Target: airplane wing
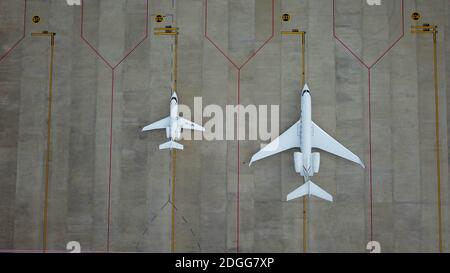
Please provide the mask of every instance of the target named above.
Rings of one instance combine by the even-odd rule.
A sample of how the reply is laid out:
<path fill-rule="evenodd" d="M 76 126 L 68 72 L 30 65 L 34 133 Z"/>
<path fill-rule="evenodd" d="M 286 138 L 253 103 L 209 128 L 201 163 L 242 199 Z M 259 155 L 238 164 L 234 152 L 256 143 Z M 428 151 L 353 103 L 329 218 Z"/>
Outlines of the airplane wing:
<path fill-rule="evenodd" d="M 300 137 L 301 121 L 299 120 L 287 130 L 282 134 L 251 157 L 250 166 L 253 162 L 264 158 L 281 152 L 296 147 L 300 147 Z"/>
<path fill-rule="evenodd" d="M 201 131 L 205 131 L 205 128 L 195 123 L 181 117 L 178 120 L 178 122 L 179 126 L 183 128 L 183 129 L 187 129 Z"/>
<path fill-rule="evenodd" d="M 162 129 L 166 128 L 170 126 L 170 117 L 166 117 L 166 118 L 160 120 L 149 125 L 144 127 L 142 130 L 142 132 L 158 129 Z"/>
<path fill-rule="evenodd" d="M 326 151 L 335 155 L 341 157 L 358 164 L 365 168 L 364 164 L 359 157 L 354 154 L 349 150 L 342 145 L 329 135 L 326 132 L 313 122 L 312 121 L 313 126 L 312 147 L 320 149 Z"/>

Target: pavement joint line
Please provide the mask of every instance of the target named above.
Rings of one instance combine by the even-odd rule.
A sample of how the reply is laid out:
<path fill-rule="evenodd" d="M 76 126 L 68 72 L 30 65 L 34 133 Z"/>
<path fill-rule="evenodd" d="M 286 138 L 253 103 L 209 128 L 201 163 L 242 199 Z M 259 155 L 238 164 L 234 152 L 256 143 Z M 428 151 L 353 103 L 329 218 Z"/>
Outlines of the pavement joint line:
<path fill-rule="evenodd" d="M 149 10 L 149 0 L 144 0 L 146 4 L 145 34 L 143 38 L 127 52 L 124 55 L 119 61 L 115 64 L 110 63 L 100 52 L 94 45 L 93 46 L 85 36 L 84 38 L 84 1 L 86 0 L 81 0 L 81 10 L 80 37 L 85 44 L 103 61 L 106 66 L 110 68 L 112 76 L 111 77 L 111 94 L 110 117 L 109 140 L 109 161 L 108 182 L 108 186 L 107 225 L 107 231 L 106 252 L 110 252 L 110 242 L 111 210 L 111 195 L 112 173 L 112 156 L 113 134 L 113 118 L 114 104 L 115 82 L 115 72 L 117 67 L 119 66 L 148 38 Z"/>
<path fill-rule="evenodd" d="M 172 190 L 171 207 L 171 252 L 174 253 L 175 251 L 175 213 L 176 209 L 175 202 L 175 188 L 176 168 L 176 153 L 175 149 L 171 152 L 172 158 Z"/>
<path fill-rule="evenodd" d="M 296 35 L 301 35 L 300 43 L 301 51 L 300 49 L 301 59 L 300 66 L 301 70 L 300 79 L 302 88 L 306 83 L 306 72 L 305 59 L 306 33 L 305 31 L 287 32 L 282 31 L 281 34 Z M 302 198 L 302 210 L 301 208 L 303 219 L 303 231 L 302 235 L 303 245 L 302 243 L 304 253 L 307 253 L 308 239 L 308 199 L 307 195 Z M 300 182 L 302 180 L 300 176 Z"/>
<path fill-rule="evenodd" d="M 371 91 L 371 81 L 372 69 L 377 63 L 381 61 L 386 54 L 403 38 L 403 35 L 395 41 L 373 64 L 369 65 L 367 64 L 350 49 L 339 37 L 335 36 L 336 41 L 342 45 L 345 49 L 349 51 L 351 55 L 357 59 L 367 70 L 368 74 L 369 102 L 369 131 L 369 135 L 370 151 L 372 151 L 371 132 L 371 107 L 370 97 Z M 437 156 L 437 165 L 438 179 L 440 179 L 440 174 L 439 167 L 440 169 L 439 152 L 439 102 L 438 93 L 435 94 L 436 112 L 436 136 L 437 146 L 436 150 Z M 114 78 L 115 68 L 121 64 L 128 56 L 127 54 L 116 66 L 111 67 L 109 63 L 104 59 L 100 55 L 99 57 L 105 62 L 107 66 L 111 68 L 112 72 L 112 91 L 114 91 Z M 370 213 L 371 213 L 370 217 L 371 225 L 370 230 L 372 239 L 373 235 L 372 214 L 372 178 L 370 176 L 371 181 L 370 182 Z M 24 38 L 22 38 L 14 44 L 5 54 L 0 56 L 0 64 L 10 53 L 10 51 L 13 51 L 15 47 L 19 45 Z M 239 77 L 238 78 L 238 95 L 240 92 L 240 75 L 241 69 L 254 56 L 251 56 L 249 60 L 242 65 L 242 67 L 237 68 Z M 372 153 L 370 152 L 370 175 L 372 176 Z M 163 207 L 163 208 L 169 203 L 176 209 L 175 205 L 170 200 L 170 193 L 169 196 L 169 200 Z M 239 142 L 238 140 L 238 171 L 239 169 Z M 440 194 L 439 189 L 440 185 L 438 181 L 438 198 L 440 198 Z M 139 44 L 128 53 L 130 54 L 141 44 Z M 112 155 L 110 153 L 110 172 L 111 170 L 111 159 Z M 334 20 L 333 18 L 333 31 L 335 31 Z M 232 65 L 236 68 L 235 64 L 229 59 Z M 111 124 L 112 122 L 112 116 L 113 112 L 111 108 Z M 50 252 L 58 252 L 55 250 L 47 250 Z M 404 13 L 403 6 L 403 0 L 402 1 L 402 10 Z M 110 182 L 109 186 L 111 187 L 111 176 L 109 182 Z M 26 6 L 28 0 L 24 0 Z M 334 17 L 334 8 L 333 4 L 333 15 Z M 156 215 L 152 218 L 154 219 L 158 216 Z M 25 30 L 25 21 L 24 23 L 24 32 Z M 402 21 L 404 25 L 404 17 Z M 110 135 L 112 138 L 112 130 Z M 239 179 L 239 171 L 238 173 L 238 181 Z M 439 228 L 441 228 L 441 224 L 439 224 Z M 0 249 L 0 253 L 4 250 Z M 111 144 L 113 139 L 110 139 Z M 439 207 L 441 202 L 438 202 Z M 109 192 L 112 191 L 110 187 Z M 181 217 L 185 220 L 184 216 Z M 129 253 L 135 253 L 134 251 Z M 25 8 L 25 14 L 26 12 L 26 7 Z M 238 96 L 238 102 L 239 100 L 239 95 Z M 334 5 L 335 0 L 333 0 Z M 112 92 L 112 97 L 114 94 Z M 16 251 L 21 251 L 20 249 Z M 121 251 L 117 253 L 122 253 Z M 192 234 L 193 232 L 191 227 Z M 200 245 L 197 246 L 200 248 Z M 220 53 L 224 54 L 223 52 Z M 109 218 L 108 223 L 109 225 Z M 112 123 L 111 126 L 112 129 Z M 110 214 L 110 212 L 107 213 Z M 238 218 L 239 221 L 239 215 Z M 438 220 L 441 221 L 441 219 Z M 239 242 L 238 245 L 239 248 Z"/>
<path fill-rule="evenodd" d="M 369 192 L 370 220 L 369 224 L 370 232 L 370 241 L 373 241 L 373 186 L 372 163 L 372 126 L 371 91 L 371 71 L 374 66 L 379 63 L 394 46 L 404 37 L 405 33 L 405 26 L 404 19 L 405 21 L 404 10 L 404 0 L 401 0 L 401 15 L 402 33 L 372 64 L 368 64 L 357 54 L 341 39 L 339 37 L 336 32 L 336 0 L 332 0 L 333 18 L 333 35 L 334 39 L 346 49 L 352 56 L 358 60 L 360 64 L 366 68 L 368 73 L 368 105 L 369 127 L 369 186 Z"/>
<path fill-rule="evenodd" d="M 442 223 L 442 207 L 441 200 L 442 196 L 441 191 L 441 171 L 440 164 L 441 166 L 440 153 L 440 128 L 439 124 L 440 120 L 439 115 L 439 71 L 437 55 L 437 36 L 438 30 L 436 25 L 432 27 L 432 31 L 428 30 L 424 30 L 424 26 L 416 26 L 418 25 L 412 27 L 412 33 L 421 34 L 433 34 L 433 64 L 434 84 L 435 116 L 435 142 L 436 164 L 437 186 L 437 197 L 438 231 L 438 249 L 441 254 L 443 251 L 443 246 Z"/>
<path fill-rule="evenodd" d="M 176 252 L 175 251 L 175 213 L 177 210 L 175 203 L 175 192 L 176 170 L 176 151 L 174 148 L 170 153 L 171 160 L 170 161 L 169 168 L 171 173 L 171 177 L 169 177 L 169 185 L 171 188 L 171 194 L 169 194 L 169 199 L 168 201 L 171 205 L 171 240 L 170 248 L 172 253 Z M 173 92 L 177 92 L 177 80 L 178 58 L 178 38 L 179 32 L 177 29 L 174 34 L 174 40 L 172 45 L 171 43 L 171 51 L 172 53 L 170 58 L 170 62 L 172 65 L 171 77 L 172 87 L 171 93 Z M 156 28 L 158 30 L 165 28 Z"/>
<path fill-rule="evenodd" d="M 241 71 L 246 65 L 251 60 L 272 40 L 275 34 L 275 0 L 273 0 L 271 5 L 272 9 L 272 28 L 271 35 L 251 54 L 248 57 L 241 65 L 236 64 L 231 57 L 226 54 L 208 35 L 208 0 L 204 0 L 204 37 L 226 58 L 234 67 L 237 71 L 237 104 L 240 105 L 240 93 Z M 236 252 L 239 253 L 240 233 L 240 152 L 239 129 L 239 120 L 238 118 L 236 123 L 237 145 L 237 197 L 236 204 L 237 202 L 236 215 Z M 239 116 L 239 107 L 237 110 L 237 116 Z"/>
<path fill-rule="evenodd" d="M 51 32 L 43 32 L 41 33 L 32 33 L 31 36 L 50 37 L 50 56 L 48 76 L 49 81 L 48 86 L 48 98 L 47 121 L 47 137 L 46 150 L 44 154 L 44 202 L 43 209 L 42 246 L 42 250 L 45 254 L 47 247 L 48 223 L 48 203 L 49 189 L 51 152 L 52 136 L 51 132 L 52 122 L 52 116 L 53 94 L 53 69 L 54 59 L 55 37 L 55 33 Z"/>
<path fill-rule="evenodd" d="M 8 55 L 25 39 L 26 33 L 26 24 L 27 6 L 27 0 L 24 0 L 23 20 L 23 27 L 22 36 L 8 49 L 2 54 L 0 56 L 0 63 L 5 60 Z"/>

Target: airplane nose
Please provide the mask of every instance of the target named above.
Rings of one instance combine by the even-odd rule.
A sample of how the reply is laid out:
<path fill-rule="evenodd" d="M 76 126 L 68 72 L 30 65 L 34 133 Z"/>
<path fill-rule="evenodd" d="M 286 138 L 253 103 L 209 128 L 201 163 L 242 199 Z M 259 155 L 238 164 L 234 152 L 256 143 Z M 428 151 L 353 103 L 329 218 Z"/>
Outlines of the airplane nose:
<path fill-rule="evenodd" d="M 175 91 L 173 91 L 172 96 L 172 98 L 177 98 L 177 95 Z"/>
<path fill-rule="evenodd" d="M 308 85 L 306 83 L 303 88 L 303 91 L 309 90 L 308 91 L 310 90 Z"/>
<path fill-rule="evenodd" d="M 306 83 L 301 93 L 301 96 L 303 96 L 306 92 L 310 94 L 310 92 L 309 88 L 307 84 Z"/>

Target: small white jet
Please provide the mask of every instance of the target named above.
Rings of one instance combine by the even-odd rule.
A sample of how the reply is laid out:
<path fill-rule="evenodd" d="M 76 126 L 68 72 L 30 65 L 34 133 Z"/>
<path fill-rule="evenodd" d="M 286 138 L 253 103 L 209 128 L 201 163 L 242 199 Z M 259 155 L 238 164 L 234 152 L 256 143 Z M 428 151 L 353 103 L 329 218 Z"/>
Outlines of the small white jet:
<path fill-rule="evenodd" d="M 181 139 L 181 129 L 187 129 L 201 131 L 205 131 L 205 128 L 201 126 L 183 118 L 178 116 L 178 99 L 176 93 L 177 92 L 173 92 L 170 101 L 170 115 L 167 117 L 142 128 L 142 132 L 159 129 L 166 129 L 166 134 L 167 138 L 170 138 L 170 141 L 160 145 L 158 149 L 176 149 L 183 150 L 183 145 L 174 141 Z"/>
<path fill-rule="evenodd" d="M 300 119 L 286 131 L 251 157 L 250 165 L 256 161 L 292 148 L 300 148 L 300 152 L 294 152 L 294 161 L 295 171 L 304 177 L 305 183 L 287 195 L 287 201 L 307 195 L 311 195 L 333 202 L 333 197 L 310 180 L 313 175 L 319 171 L 320 161 L 320 153 L 311 151 L 314 148 L 320 149 L 336 155 L 365 167 L 361 159 L 346 148 L 329 135 L 311 120 L 311 94 L 308 85 L 304 85 L 301 96 L 301 114 Z"/>

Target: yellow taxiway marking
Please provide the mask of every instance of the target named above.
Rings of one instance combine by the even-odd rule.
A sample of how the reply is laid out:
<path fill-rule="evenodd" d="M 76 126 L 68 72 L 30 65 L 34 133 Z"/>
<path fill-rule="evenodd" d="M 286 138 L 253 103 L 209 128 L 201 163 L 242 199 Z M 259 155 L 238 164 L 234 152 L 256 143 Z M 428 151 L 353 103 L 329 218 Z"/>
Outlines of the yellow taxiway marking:
<path fill-rule="evenodd" d="M 300 62 L 301 69 L 301 73 L 300 78 L 302 83 L 302 87 L 305 85 L 306 81 L 305 74 L 306 76 L 305 69 L 305 50 L 306 36 L 305 38 L 306 32 L 304 31 L 299 31 L 298 29 L 294 29 L 290 31 L 282 31 L 281 34 L 284 35 L 300 35 L 301 37 L 301 64 Z M 304 195 L 303 200 L 303 232 L 302 236 L 303 244 L 303 252 L 305 253 L 307 252 L 308 242 L 308 197 Z"/>
<path fill-rule="evenodd" d="M 171 198 L 172 209 L 171 214 L 171 252 L 174 253 L 175 251 L 175 189 L 176 169 L 176 149 L 172 150 L 172 180 L 171 187 L 172 185 Z"/>
<path fill-rule="evenodd" d="M 436 133 L 436 156 L 437 186 L 437 190 L 438 220 L 438 224 L 439 246 L 439 250 L 442 254 L 443 250 L 442 227 L 441 189 L 441 176 L 440 163 L 441 165 L 440 158 L 440 136 L 439 119 L 440 121 L 439 114 L 439 98 L 438 75 L 437 52 L 437 29 L 433 33 L 434 55 L 434 79 L 435 85 L 435 111 Z"/>
<path fill-rule="evenodd" d="M 178 37 L 179 31 L 178 33 L 179 28 L 175 27 L 168 26 L 161 28 L 154 28 L 155 32 L 154 35 L 163 35 L 174 36 L 174 42 L 173 53 L 174 57 L 173 64 L 173 70 L 172 72 L 173 76 L 172 91 L 175 92 L 177 91 L 177 76 L 178 54 L 177 55 L 178 47 Z M 171 153 L 172 166 L 171 183 L 171 203 L 172 207 L 171 212 L 171 253 L 175 252 L 175 218 L 176 209 L 175 204 L 175 191 L 176 169 L 176 151 L 174 148 Z"/>
<path fill-rule="evenodd" d="M 433 60 L 434 64 L 433 68 L 434 78 L 434 85 L 435 93 L 434 91 L 435 101 L 435 132 L 436 138 L 435 142 L 436 162 L 437 184 L 437 199 L 438 221 L 438 248 L 440 253 L 444 252 L 443 251 L 442 218 L 441 189 L 441 171 L 440 164 L 441 166 L 440 153 L 440 146 L 439 107 L 439 88 L 438 77 L 439 71 L 438 71 L 437 48 L 437 40 L 438 26 L 434 25 L 426 24 L 421 25 L 417 25 L 411 26 L 411 32 L 418 34 L 426 34 L 430 33 L 433 34 Z"/>
<path fill-rule="evenodd" d="M 44 31 L 39 33 L 32 33 L 32 36 L 40 36 L 51 37 L 51 51 L 49 73 L 49 81 L 48 102 L 47 125 L 47 147 L 45 155 L 44 172 L 44 198 L 43 221 L 43 252 L 46 252 L 47 246 L 47 237 L 48 215 L 48 202 L 49 180 L 49 174 L 51 151 L 51 140 L 52 114 L 53 80 L 53 67 L 54 57 L 55 37 L 55 33 L 51 32 Z"/>

